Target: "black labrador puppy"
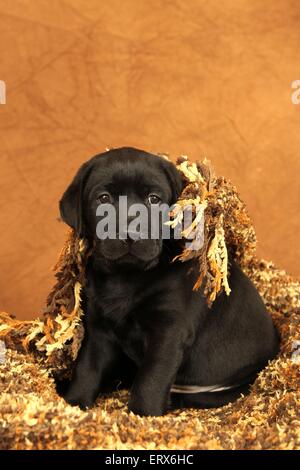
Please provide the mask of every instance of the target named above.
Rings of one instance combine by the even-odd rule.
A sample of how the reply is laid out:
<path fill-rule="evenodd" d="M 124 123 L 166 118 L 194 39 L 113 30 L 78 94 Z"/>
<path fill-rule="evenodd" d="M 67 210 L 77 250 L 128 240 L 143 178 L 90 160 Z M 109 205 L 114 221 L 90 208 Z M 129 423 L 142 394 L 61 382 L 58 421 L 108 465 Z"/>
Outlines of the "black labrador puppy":
<path fill-rule="evenodd" d="M 72 379 L 63 393 L 65 400 L 84 409 L 93 405 L 99 393 L 122 387 L 130 387 L 129 410 L 140 415 L 161 415 L 173 407 L 216 407 L 226 404 L 246 392 L 258 373 L 278 352 L 278 337 L 271 319 L 255 287 L 235 262 L 231 261 L 229 282 L 231 289 L 230 297 L 222 292 L 209 309 L 202 289 L 193 292 L 192 288 L 198 276 L 198 263 L 193 260 L 186 262 L 170 262 L 178 252 L 178 241 L 135 237 L 129 231 L 126 237 L 99 239 L 96 233 L 98 220 L 96 212 L 101 204 L 112 204 L 118 213 L 120 196 L 127 196 L 128 204 L 141 203 L 148 209 L 154 205 L 165 203 L 169 205 L 175 203 L 183 187 L 182 177 L 174 165 L 163 158 L 132 148 L 119 148 L 96 156 L 82 166 L 60 201 L 61 219 L 96 246 L 87 264 L 83 301 L 85 336 L 75 366 Z"/>

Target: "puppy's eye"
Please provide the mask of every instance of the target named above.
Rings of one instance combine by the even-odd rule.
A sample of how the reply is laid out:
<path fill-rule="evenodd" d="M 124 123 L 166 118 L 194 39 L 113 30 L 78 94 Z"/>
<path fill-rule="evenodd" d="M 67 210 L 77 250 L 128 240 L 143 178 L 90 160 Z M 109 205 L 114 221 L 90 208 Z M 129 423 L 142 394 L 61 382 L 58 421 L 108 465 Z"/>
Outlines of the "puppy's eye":
<path fill-rule="evenodd" d="M 161 202 L 161 198 L 155 194 L 150 194 L 148 197 L 148 202 L 152 205 L 159 204 Z"/>
<path fill-rule="evenodd" d="M 100 204 L 106 204 L 111 203 L 111 198 L 109 194 L 108 193 L 104 193 L 100 195 L 97 198 L 97 203 Z"/>

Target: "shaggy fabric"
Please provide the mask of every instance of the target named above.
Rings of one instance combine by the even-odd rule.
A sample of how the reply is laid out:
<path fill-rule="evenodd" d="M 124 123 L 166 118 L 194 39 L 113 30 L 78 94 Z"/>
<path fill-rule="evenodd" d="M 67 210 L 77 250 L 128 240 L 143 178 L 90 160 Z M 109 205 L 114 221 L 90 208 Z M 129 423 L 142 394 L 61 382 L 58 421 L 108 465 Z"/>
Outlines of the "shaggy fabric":
<path fill-rule="evenodd" d="M 6 359 L 0 366 L 0 449 L 271 449 L 300 449 L 299 391 L 300 377 L 299 369 L 300 361 L 299 347 L 300 343 L 299 314 L 300 304 L 300 283 L 290 277 L 283 271 L 278 270 L 270 263 L 253 259 L 245 270 L 257 286 L 276 324 L 281 336 L 281 351 L 279 357 L 272 361 L 259 375 L 252 387 L 250 394 L 228 405 L 218 409 L 199 410 L 195 409 L 177 410 L 162 417 L 152 417 L 142 418 L 127 412 L 128 391 L 121 391 L 109 396 L 100 396 L 93 410 L 85 411 L 68 405 L 56 393 L 53 379 L 49 375 L 49 369 L 34 360 L 32 356 L 8 349 L 6 353 Z"/>
<path fill-rule="evenodd" d="M 233 185 L 222 177 L 217 178 L 208 163 L 191 163 L 187 157 L 180 157 L 176 166 L 182 173 L 186 183 L 174 209 L 172 227 L 181 221 L 187 203 L 192 205 L 194 220 L 188 230 L 194 229 L 194 239 L 204 236 L 203 249 L 188 251 L 183 248 L 179 258 L 183 262 L 195 256 L 199 263 L 199 278 L 194 288 L 199 288 L 204 281 L 208 304 L 212 303 L 220 291 L 230 294 L 228 279 L 228 252 L 232 255 L 257 286 L 281 334 L 281 349 L 279 357 L 271 362 L 256 380 L 249 395 L 220 409 L 206 410 L 178 410 L 158 418 L 142 418 L 127 412 L 128 391 L 120 391 L 111 396 L 101 396 L 93 409 L 86 411 L 68 405 L 56 394 L 53 376 L 62 377 L 70 376 L 84 334 L 82 322 L 81 291 L 85 281 L 85 265 L 93 247 L 71 230 L 55 267 L 57 281 L 47 299 L 47 308 L 43 319 L 21 322 L 4 313 L 0 313 L 0 339 L 4 339 L 8 348 L 5 361 L 0 366 L 0 446 L 4 449 L 93 449 L 97 448 L 126 449 L 294 449 L 299 446 L 299 391 L 300 333 L 299 328 L 300 284 L 271 264 L 256 259 L 254 254 L 256 237 L 245 207 Z M 205 214 L 204 233 L 197 233 L 199 218 Z M 201 208 L 197 216 L 196 206 Z"/>

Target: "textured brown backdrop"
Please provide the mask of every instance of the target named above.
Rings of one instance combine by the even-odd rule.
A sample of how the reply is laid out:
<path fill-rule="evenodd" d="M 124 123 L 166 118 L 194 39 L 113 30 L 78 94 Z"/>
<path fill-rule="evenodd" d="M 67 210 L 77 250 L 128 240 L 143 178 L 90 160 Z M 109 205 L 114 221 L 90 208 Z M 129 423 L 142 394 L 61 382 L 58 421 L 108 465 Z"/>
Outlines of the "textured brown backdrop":
<path fill-rule="evenodd" d="M 212 160 L 218 172 L 231 178 L 238 187 L 255 222 L 259 239 L 259 254 L 294 274 L 299 274 L 299 189 L 300 107 L 291 103 L 291 82 L 300 78 L 300 0 L 228 0 L 224 2 L 201 0 L 177 1 L 141 0 L 100 2 L 96 0 L 26 0 L 0 1 L 0 78 L 7 84 L 7 105 L 0 105 L 1 161 L 0 308 L 16 314 L 20 318 L 31 318 L 39 313 L 53 279 L 50 269 L 54 263 L 64 238 L 64 226 L 58 222 L 57 202 L 76 169 L 84 160 L 108 146 L 132 145 L 151 151 L 167 151 L 174 157 L 185 152 L 195 159 L 206 156 Z"/>

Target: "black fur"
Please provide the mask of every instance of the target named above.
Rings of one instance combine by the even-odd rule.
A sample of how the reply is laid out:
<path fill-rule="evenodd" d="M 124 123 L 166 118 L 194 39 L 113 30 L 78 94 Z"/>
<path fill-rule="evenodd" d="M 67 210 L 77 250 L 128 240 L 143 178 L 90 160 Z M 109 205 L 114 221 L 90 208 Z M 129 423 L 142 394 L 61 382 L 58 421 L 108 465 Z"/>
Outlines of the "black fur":
<path fill-rule="evenodd" d="M 88 263 L 86 275 L 87 279 L 83 300 L 85 336 L 75 367 L 73 377 L 63 394 L 67 402 L 82 408 L 91 407 L 101 391 L 106 392 L 119 386 L 130 387 L 129 410 L 141 415 L 162 415 L 167 409 L 175 407 L 212 407 L 224 405 L 246 392 L 257 374 L 278 351 L 278 338 L 275 328 L 255 287 L 236 264 L 231 262 L 229 282 L 231 289 L 230 297 L 221 294 L 209 309 L 202 290 L 195 292 L 191 290 L 197 277 L 198 264 L 194 261 L 169 263 L 179 248 L 173 241 L 136 241 L 124 256 L 124 241 L 112 240 L 100 241 L 95 236 L 97 196 L 101 191 L 109 192 L 115 198 L 119 195 L 127 195 L 132 202 L 142 202 L 150 192 L 159 193 L 162 201 L 170 204 L 175 202 L 182 189 L 182 178 L 174 165 L 160 158 L 132 148 L 122 148 L 113 150 L 95 157 L 83 165 L 60 202 L 61 215 L 64 221 L 83 235 L 96 241 L 96 248 Z M 199 385 L 237 385 L 236 389 L 211 393 L 182 394 L 170 393 L 170 388 L 173 383 Z"/>

